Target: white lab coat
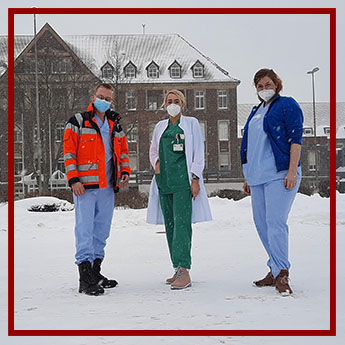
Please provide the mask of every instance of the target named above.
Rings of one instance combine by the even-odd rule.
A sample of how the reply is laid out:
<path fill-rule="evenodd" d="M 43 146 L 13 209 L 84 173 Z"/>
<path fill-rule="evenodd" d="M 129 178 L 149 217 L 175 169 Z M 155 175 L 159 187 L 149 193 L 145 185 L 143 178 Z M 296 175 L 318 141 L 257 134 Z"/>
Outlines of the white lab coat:
<path fill-rule="evenodd" d="M 195 200 L 192 201 L 192 223 L 212 220 L 212 218 L 207 196 L 204 185 L 202 175 L 204 167 L 204 140 L 198 120 L 193 117 L 186 117 L 181 115 L 179 126 L 184 132 L 185 138 L 185 150 L 188 174 L 191 183 L 193 173 L 199 177 L 200 191 Z M 150 188 L 147 216 L 147 222 L 151 224 L 164 224 L 164 220 L 160 204 L 159 193 L 155 177 L 153 177 Z M 155 168 L 156 163 L 159 158 L 159 145 L 161 137 L 168 125 L 168 119 L 158 122 L 154 129 L 150 151 L 150 159 L 151 165 Z"/>

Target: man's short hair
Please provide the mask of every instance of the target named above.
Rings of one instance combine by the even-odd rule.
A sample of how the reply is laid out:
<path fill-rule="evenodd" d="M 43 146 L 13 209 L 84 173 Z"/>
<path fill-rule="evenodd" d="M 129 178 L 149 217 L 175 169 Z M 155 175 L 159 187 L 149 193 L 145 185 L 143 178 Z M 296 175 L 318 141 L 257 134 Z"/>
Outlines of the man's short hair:
<path fill-rule="evenodd" d="M 104 88 L 110 90 L 114 93 L 115 90 L 114 89 L 112 85 L 107 83 L 100 83 L 102 84 L 98 84 L 94 89 L 93 95 L 94 94 L 95 94 L 99 88 L 103 87 Z"/>

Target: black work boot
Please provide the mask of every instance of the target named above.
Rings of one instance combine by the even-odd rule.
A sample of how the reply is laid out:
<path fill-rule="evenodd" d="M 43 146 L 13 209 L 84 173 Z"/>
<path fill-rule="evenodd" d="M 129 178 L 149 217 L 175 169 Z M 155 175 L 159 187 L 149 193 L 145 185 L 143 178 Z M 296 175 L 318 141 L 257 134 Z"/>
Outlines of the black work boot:
<path fill-rule="evenodd" d="M 89 261 L 85 261 L 78 265 L 79 271 L 79 293 L 84 293 L 88 295 L 92 295 L 96 296 L 100 294 L 104 293 L 104 289 L 99 285 Z"/>
<path fill-rule="evenodd" d="M 100 273 L 101 269 L 101 266 L 102 260 L 98 258 L 94 260 L 93 265 L 93 270 L 98 281 L 98 284 L 104 288 L 113 288 L 119 283 L 115 280 L 111 280 L 107 278 Z"/>

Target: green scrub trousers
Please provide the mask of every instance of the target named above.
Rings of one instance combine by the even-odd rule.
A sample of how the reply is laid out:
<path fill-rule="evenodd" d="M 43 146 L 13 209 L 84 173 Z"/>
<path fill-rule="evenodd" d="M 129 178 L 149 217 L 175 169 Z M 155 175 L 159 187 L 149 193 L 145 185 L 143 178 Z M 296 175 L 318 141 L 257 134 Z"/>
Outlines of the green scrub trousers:
<path fill-rule="evenodd" d="M 181 267 L 190 269 L 191 265 L 192 217 L 192 197 L 188 175 L 184 145 L 184 132 L 179 126 L 179 121 L 173 126 L 169 120 L 169 125 L 161 137 L 159 147 L 160 174 L 156 174 L 156 180 L 159 190 L 160 202 L 165 224 L 166 234 L 171 260 L 174 268 Z"/>

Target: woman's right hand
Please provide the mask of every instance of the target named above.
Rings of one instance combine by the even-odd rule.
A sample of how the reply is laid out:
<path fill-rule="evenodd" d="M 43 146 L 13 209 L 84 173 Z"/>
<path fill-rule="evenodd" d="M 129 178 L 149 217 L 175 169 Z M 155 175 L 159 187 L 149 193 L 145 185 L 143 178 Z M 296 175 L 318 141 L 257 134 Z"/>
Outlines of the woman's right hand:
<path fill-rule="evenodd" d="M 243 186 L 243 190 L 245 194 L 250 195 L 250 189 L 249 185 L 248 185 L 246 180 L 245 179 Z"/>
<path fill-rule="evenodd" d="M 158 159 L 155 166 L 155 174 L 160 174 L 160 162 Z"/>

